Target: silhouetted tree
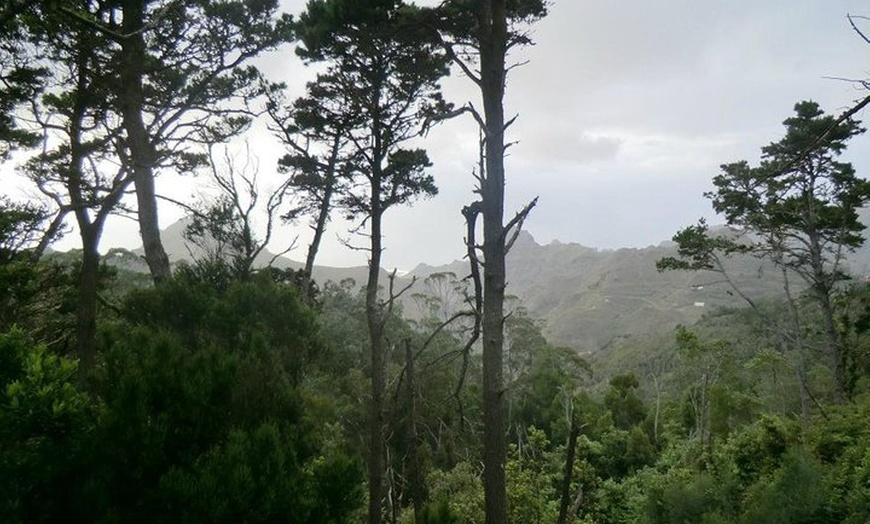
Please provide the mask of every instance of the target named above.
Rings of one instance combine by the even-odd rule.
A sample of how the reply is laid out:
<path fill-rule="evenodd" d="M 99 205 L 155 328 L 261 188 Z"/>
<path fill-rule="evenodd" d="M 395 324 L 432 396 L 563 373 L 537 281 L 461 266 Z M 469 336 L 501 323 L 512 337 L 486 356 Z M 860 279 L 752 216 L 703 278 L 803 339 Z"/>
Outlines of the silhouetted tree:
<path fill-rule="evenodd" d="M 384 399 L 386 384 L 385 324 L 395 298 L 391 280 L 390 295 L 385 301 L 378 298 L 383 244 L 383 216 L 389 208 L 437 193 L 433 177 L 425 172 L 430 163 L 425 150 L 405 148 L 405 144 L 424 133 L 431 123 L 449 110 L 440 93 L 438 82 L 447 72 L 447 59 L 434 42 L 427 42 L 425 31 L 413 22 L 418 9 L 396 0 L 310 0 L 297 28 L 302 44 L 298 52 L 307 61 L 325 62 L 328 69 L 315 80 L 319 102 L 340 111 L 356 177 L 349 191 L 342 196 L 342 205 L 351 218 L 360 218 L 367 228 L 369 267 L 366 289 L 366 313 L 370 342 L 371 400 L 369 418 L 368 468 L 369 484 L 369 523 L 381 523 L 384 492 Z"/>
<path fill-rule="evenodd" d="M 506 284 L 505 256 L 534 202 L 505 225 L 504 220 L 505 169 L 504 160 L 506 150 L 505 131 L 513 121 L 505 119 L 504 100 L 508 68 L 507 57 L 512 48 L 532 43 L 524 27 L 546 15 L 547 7 L 545 0 L 482 0 L 474 3 L 464 0 L 446 0 L 434 12 L 435 26 L 442 45 L 451 59 L 480 90 L 483 108 L 482 114 L 471 105 L 466 107 L 474 116 L 481 128 L 484 152 L 478 177 L 480 201 L 466 208 L 471 230 L 478 215 L 483 216 L 483 306 L 482 311 L 483 347 L 484 445 L 484 481 L 486 497 L 486 519 L 489 524 L 501 524 L 507 521 L 504 468 L 506 457 L 506 406 L 503 373 L 503 356 L 504 300 Z M 476 263 L 477 257 L 472 255 L 470 263 Z"/>
<path fill-rule="evenodd" d="M 248 104 L 261 93 L 260 72 L 249 62 L 257 55 L 290 39 L 290 15 L 276 17 L 278 0 L 251 1 L 233 0 L 218 2 L 199 0 L 180 2 L 165 0 L 119 0 L 105 3 L 82 2 L 77 8 L 60 7 L 64 14 L 79 23 L 81 30 L 98 34 L 113 44 L 105 66 L 108 79 L 104 86 L 122 123 L 123 131 L 117 142 L 117 154 L 134 179 L 140 228 L 146 260 L 156 283 L 170 275 L 169 262 L 160 239 L 154 177 L 161 169 L 172 168 L 185 172 L 204 162 L 204 156 L 192 147 L 198 143 L 214 144 L 236 134 L 246 127 L 253 113 Z"/>

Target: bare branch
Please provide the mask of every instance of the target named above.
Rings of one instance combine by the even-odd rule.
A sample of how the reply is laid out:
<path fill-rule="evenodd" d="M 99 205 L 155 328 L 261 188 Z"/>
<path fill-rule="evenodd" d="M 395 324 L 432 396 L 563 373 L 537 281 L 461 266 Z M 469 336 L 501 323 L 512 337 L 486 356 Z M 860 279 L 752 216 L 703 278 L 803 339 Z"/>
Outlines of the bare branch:
<path fill-rule="evenodd" d="M 463 361 L 459 379 L 454 389 L 453 396 L 456 400 L 460 416 L 460 424 L 464 424 L 463 407 L 460 394 L 464 384 L 469 364 L 470 351 L 474 344 L 479 340 L 482 330 L 483 289 L 480 269 L 481 265 L 477 255 L 476 236 L 476 228 L 477 218 L 482 210 L 482 203 L 477 201 L 462 209 L 462 213 L 466 220 L 467 231 L 465 240 L 470 268 L 470 275 L 473 285 L 473 305 L 471 310 L 473 314 L 474 321 L 472 332 L 461 351 Z"/>
<path fill-rule="evenodd" d="M 852 28 L 866 43 L 870 44 L 870 37 L 866 34 L 859 28 L 855 22 L 855 19 L 868 20 L 868 17 L 855 15 L 847 14 L 847 18 Z"/>
<path fill-rule="evenodd" d="M 414 276 L 409 283 L 396 293 L 394 293 L 394 288 L 397 271 L 395 268 L 389 275 L 389 297 L 386 302 L 386 311 L 384 317 L 386 320 L 392 312 L 395 301 L 415 285 L 418 277 Z"/>
<path fill-rule="evenodd" d="M 539 197 L 535 197 L 532 201 L 514 216 L 506 225 L 504 229 L 504 234 L 510 234 L 511 236 L 509 240 L 505 243 L 505 253 L 509 252 L 517 238 L 522 228 L 524 222 L 537 203 Z"/>
<path fill-rule="evenodd" d="M 468 110 L 472 115 L 478 124 L 483 133 L 486 134 L 488 129 L 486 125 L 485 120 L 483 117 L 470 101 L 467 105 Z"/>
<path fill-rule="evenodd" d="M 505 68 L 505 72 L 506 74 L 513 70 L 513 69 L 521 67 L 526 65 L 530 62 L 529 60 L 525 60 L 525 61 L 518 62 L 511 65 Z"/>

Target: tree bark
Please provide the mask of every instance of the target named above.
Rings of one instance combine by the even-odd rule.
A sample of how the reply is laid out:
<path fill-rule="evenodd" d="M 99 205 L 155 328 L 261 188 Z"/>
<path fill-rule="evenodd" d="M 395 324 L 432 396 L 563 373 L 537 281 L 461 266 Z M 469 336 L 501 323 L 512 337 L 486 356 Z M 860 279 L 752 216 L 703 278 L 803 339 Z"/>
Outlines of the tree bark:
<path fill-rule="evenodd" d="M 412 500 L 415 523 L 421 522 L 424 495 L 423 490 L 423 478 L 422 465 L 419 454 L 417 423 L 416 382 L 415 362 L 410 339 L 404 339 L 405 348 L 407 387 L 406 391 L 408 406 L 408 454 L 409 462 L 407 475 L 409 492 Z"/>
<path fill-rule="evenodd" d="M 80 224 L 83 252 L 77 288 L 78 296 L 76 315 L 76 343 L 82 371 L 87 372 L 94 369 L 96 365 L 96 325 L 100 255 L 98 251 L 99 233 L 94 226 L 82 228 Z"/>
<path fill-rule="evenodd" d="M 573 474 L 573 470 L 576 452 L 576 444 L 580 433 L 580 429 L 572 419 L 570 425 L 570 429 L 569 438 L 567 446 L 567 453 L 564 472 L 563 476 L 560 509 L 557 521 L 557 524 L 566 524 L 570 500 L 570 486 Z"/>
<path fill-rule="evenodd" d="M 486 524 L 506 524 L 508 515 L 505 476 L 506 448 L 506 421 L 503 371 L 505 268 L 504 194 L 505 184 L 504 161 L 504 132 L 505 124 L 503 102 L 505 83 L 505 65 L 507 30 L 505 0 L 490 0 L 482 2 L 480 47 L 481 83 L 485 123 L 485 160 L 486 170 L 481 189 L 484 242 L 483 246 L 484 260 L 483 348 L 484 454 L 484 483 Z"/>
<path fill-rule="evenodd" d="M 843 350 L 843 345 L 839 334 L 836 327 L 836 322 L 834 316 L 834 308 L 831 302 L 831 291 L 821 289 L 816 292 L 817 296 L 817 301 L 821 309 L 827 341 L 827 351 L 834 378 L 837 398 L 840 402 L 847 400 L 850 394 L 846 379 Z"/>
<path fill-rule="evenodd" d="M 386 386 L 386 376 L 383 332 L 384 324 L 383 313 L 377 299 L 382 249 L 382 232 L 381 228 L 382 214 L 380 195 L 380 173 L 373 173 L 370 224 L 370 256 L 368 276 L 366 288 L 366 309 L 370 340 L 370 371 L 372 394 L 369 418 L 369 449 L 368 464 L 369 486 L 369 524 L 380 524 L 382 520 L 382 508 L 384 473 L 383 413 L 384 397 Z"/>
<path fill-rule="evenodd" d="M 157 285 L 171 276 L 171 271 L 168 257 L 164 249 L 160 236 L 154 174 L 156 159 L 156 153 L 143 118 L 144 107 L 143 66 L 146 61 L 145 45 L 142 31 L 144 26 L 145 6 L 144 0 L 123 0 L 123 38 L 121 39 L 119 100 L 123 124 L 127 134 L 127 141 L 137 200 L 139 225 L 146 261 L 154 281 Z"/>
<path fill-rule="evenodd" d="M 332 198 L 335 191 L 337 162 L 341 144 L 340 135 L 336 135 L 333 142 L 329 160 L 324 178 L 325 183 L 323 196 L 318 210 L 318 214 L 313 228 L 313 237 L 308 249 L 304 268 L 305 272 L 302 293 L 303 298 L 306 303 L 310 303 L 311 295 L 312 276 L 319 247 L 323 237 L 332 207 Z"/>

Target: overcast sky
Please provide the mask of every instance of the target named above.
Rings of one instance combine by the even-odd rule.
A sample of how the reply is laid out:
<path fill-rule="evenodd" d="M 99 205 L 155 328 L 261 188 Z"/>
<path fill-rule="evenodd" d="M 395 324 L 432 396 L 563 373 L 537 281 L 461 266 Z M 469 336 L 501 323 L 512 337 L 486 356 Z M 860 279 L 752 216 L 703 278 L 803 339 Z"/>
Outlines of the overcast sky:
<path fill-rule="evenodd" d="M 542 244 L 555 240 L 603 248 L 642 247 L 668 239 L 676 230 L 705 216 L 716 222 L 704 193 L 720 164 L 741 159 L 757 162 L 760 147 L 781 137 L 782 123 L 798 100 L 815 99 L 827 112 L 840 113 L 865 94 L 849 83 L 828 77 L 870 78 L 870 48 L 850 29 L 846 14 L 870 15 L 867 0 L 588 0 L 555 0 L 549 16 L 533 30 L 537 44 L 512 58 L 529 63 L 511 73 L 506 103 L 507 113 L 520 115 L 508 138 L 516 141 L 507 163 L 508 210 L 511 214 L 537 195 L 541 198 L 525 227 Z M 441 193 L 436 198 L 386 213 L 385 266 L 411 269 L 418 263 L 441 264 L 462 257 L 464 225 L 459 210 L 473 199 L 471 171 L 476 161 L 477 132 L 471 120 L 450 122 L 431 132 L 426 143 Z M 302 68 L 289 49 L 264 59 L 264 68 L 273 78 L 286 80 L 298 93 L 313 73 Z M 318 261 L 325 265 L 365 264 L 365 254 L 348 250 L 334 239 L 348 227 L 336 220 Z M 252 147 L 260 158 L 261 177 L 268 184 L 281 149 L 265 132 L 254 130 Z M 135 225 L 129 222 L 110 227 L 102 247 L 138 245 Z M 456 74 L 444 83 L 448 97 L 458 104 L 478 98 L 467 79 Z M 870 167 L 870 135 L 853 139 L 848 157 L 864 175 Z M 184 197 L 197 192 L 190 184 L 167 176 L 158 181 L 158 190 Z M 301 0 L 284 0 L 287 11 L 299 12 L 305 3 Z M 291 257 L 304 260 L 304 235 Z M 180 215 L 168 209 L 163 212 L 164 226 Z M 76 238 L 71 236 L 67 247 L 76 247 Z M 284 239 L 296 234 L 287 228 Z"/>

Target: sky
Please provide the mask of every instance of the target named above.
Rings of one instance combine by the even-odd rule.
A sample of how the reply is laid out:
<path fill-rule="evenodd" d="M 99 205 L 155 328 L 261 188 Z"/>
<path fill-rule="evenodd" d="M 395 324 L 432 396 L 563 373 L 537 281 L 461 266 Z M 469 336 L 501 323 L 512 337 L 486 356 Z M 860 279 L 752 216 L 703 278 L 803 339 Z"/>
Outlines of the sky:
<path fill-rule="evenodd" d="M 828 113 L 840 113 L 866 94 L 841 78 L 870 78 L 870 48 L 849 26 L 846 14 L 870 16 L 870 7 L 865 0 L 620 0 L 554 0 L 549 15 L 532 29 L 536 45 L 517 52 L 510 60 L 525 64 L 511 71 L 505 103 L 507 115 L 519 115 L 507 138 L 515 142 L 507 160 L 507 218 L 536 196 L 540 198 L 525 227 L 541 245 L 556 241 L 606 249 L 656 245 L 702 216 L 719 223 L 704 195 L 721 164 L 742 159 L 757 163 L 761 147 L 782 137 L 782 121 L 791 115 L 796 101 L 816 99 Z M 472 172 L 477 158 L 477 130 L 471 118 L 450 121 L 431 131 L 424 143 L 434 164 L 431 171 L 440 189 L 439 196 L 402 209 L 390 209 L 385 216 L 385 267 L 409 270 L 421 262 L 436 266 L 462 257 L 464 253 L 462 207 L 474 200 Z M 271 79 L 286 81 L 294 98 L 315 73 L 303 67 L 289 48 L 262 58 L 262 68 Z M 318 260 L 321 265 L 344 266 L 365 264 L 366 253 L 349 249 L 338 238 L 348 239 L 348 224 L 334 219 Z M 277 185 L 276 161 L 283 149 L 260 124 L 246 137 L 259 160 L 260 180 L 266 187 Z M 182 199 L 203 195 L 207 182 L 164 175 L 158 181 L 158 190 Z M 109 225 L 101 247 L 138 247 L 135 223 L 119 218 Z M 456 72 L 444 82 L 446 97 L 458 105 L 472 100 L 479 107 L 479 95 L 469 80 Z M 870 171 L 870 134 L 853 139 L 846 156 L 863 175 Z M 289 257 L 304 260 L 307 228 L 301 224 L 282 229 L 271 249 L 276 252 L 298 235 L 298 246 Z M 163 226 L 181 217 L 181 211 L 161 207 Z M 284 0 L 284 9 L 296 14 L 305 6 L 302 0 Z M 73 234 L 60 247 L 78 247 Z M 364 238 L 350 238 L 351 243 L 364 244 Z M 858 117 L 870 120 L 866 110 Z"/>

